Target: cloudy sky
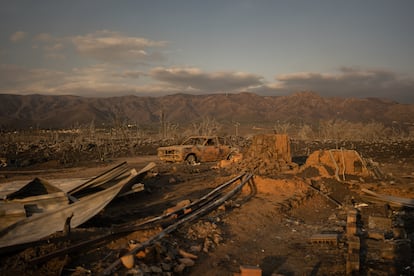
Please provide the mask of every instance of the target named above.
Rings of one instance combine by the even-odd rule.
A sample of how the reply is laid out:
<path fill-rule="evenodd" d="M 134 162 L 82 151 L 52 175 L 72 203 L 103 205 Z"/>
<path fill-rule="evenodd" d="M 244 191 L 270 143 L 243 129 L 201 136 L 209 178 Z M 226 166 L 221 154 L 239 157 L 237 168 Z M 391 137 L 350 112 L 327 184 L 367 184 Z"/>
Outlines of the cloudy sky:
<path fill-rule="evenodd" d="M 248 91 L 264 95 L 284 95 L 299 91 L 314 91 L 329 97 L 385 97 L 404 103 L 414 103 L 414 1 L 410 0 L 290 0 L 194 0 L 190 1 L 170 0 L 136 0 L 132 1 L 82 0 L 15 0 L 0 2 L 0 93 L 25 94 L 69 94 L 86 96 L 159 95 L 182 93 L 198 94 Z"/>

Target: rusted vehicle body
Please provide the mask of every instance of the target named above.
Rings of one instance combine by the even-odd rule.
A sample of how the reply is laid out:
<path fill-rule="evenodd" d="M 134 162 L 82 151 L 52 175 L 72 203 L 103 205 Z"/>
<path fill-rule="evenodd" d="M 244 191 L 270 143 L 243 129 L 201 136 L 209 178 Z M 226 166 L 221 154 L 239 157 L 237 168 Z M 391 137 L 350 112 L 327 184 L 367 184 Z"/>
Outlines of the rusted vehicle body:
<path fill-rule="evenodd" d="M 225 142 L 223 138 L 216 136 L 191 136 L 184 141 L 181 145 L 176 145 L 164 147 L 161 147 L 157 149 L 158 156 L 161 160 L 171 162 L 186 162 L 190 164 L 194 164 L 200 162 L 209 162 L 227 159 L 230 159 L 232 155 L 237 151 L 237 149 L 225 144 Z"/>

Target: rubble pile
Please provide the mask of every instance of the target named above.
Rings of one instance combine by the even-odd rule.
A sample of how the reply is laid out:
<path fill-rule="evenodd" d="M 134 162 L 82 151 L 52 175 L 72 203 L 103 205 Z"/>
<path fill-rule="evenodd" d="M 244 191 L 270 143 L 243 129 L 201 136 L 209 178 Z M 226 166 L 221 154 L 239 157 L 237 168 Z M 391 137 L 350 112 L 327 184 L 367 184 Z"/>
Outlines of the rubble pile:
<path fill-rule="evenodd" d="M 354 150 L 336 149 L 330 150 L 318 150 L 309 155 L 304 166 L 301 169 L 302 172 L 307 171 L 312 171 L 312 175 L 315 175 L 316 170 L 318 176 L 327 177 L 335 177 L 338 181 L 345 180 L 347 175 L 357 176 L 362 177 L 367 177 L 371 176 L 371 174 L 367 167 L 365 162 L 358 153 Z"/>
<path fill-rule="evenodd" d="M 388 212 L 377 205 L 366 207 L 360 210 L 356 209 L 351 209 L 348 211 L 346 228 L 346 241 L 348 250 L 346 266 L 347 275 L 353 275 L 360 272 L 363 265 L 364 270 L 373 275 L 412 275 L 411 261 L 412 257 L 412 242 L 406 230 L 410 229 L 404 222 L 403 216 L 406 215 L 406 211 L 398 211 Z"/>
<path fill-rule="evenodd" d="M 219 245 L 222 240 L 222 232 L 220 228 L 215 223 L 199 221 L 194 224 L 188 229 L 187 236 L 188 239 L 196 241 L 198 240 L 202 240 L 202 251 L 207 253 L 210 249 L 214 249 L 218 245 Z"/>
<path fill-rule="evenodd" d="M 121 259 L 122 263 L 128 270 L 126 275 L 145 275 L 153 273 L 161 273 L 167 275 L 179 274 L 185 272 L 190 267 L 194 266 L 201 253 L 207 253 L 213 249 L 222 242 L 222 231 L 216 224 L 208 221 L 200 221 L 190 226 L 184 236 L 188 241 L 186 247 L 179 248 L 177 244 L 163 240 L 156 243 L 152 246 L 148 247 L 144 250 L 140 251 L 134 256 L 126 256 Z M 130 248 L 140 245 L 141 239 L 138 241 L 132 240 L 128 243 Z"/>
<path fill-rule="evenodd" d="M 192 247 L 188 250 L 184 250 L 178 247 L 164 241 L 161 241 L 152 246 L 140 251 L 134 256 L 126 256 L 121 258 L 122 264 L 128 269 L 125 275 L 148 275 L 154 273 L 156 274 L 171 275 L 183 273 L 187 267 L 195 266 L 195 261 L 198 257 L 200 249 L 199 247 Z M 137 244 L 132 243 L 129 247 L 137 246 Z"/>
<path fill-rule="evenodd" d="M 233 170 L 238 171 L 242 170 L 252 172 L 258 175 L 273 175 L 283 171 L 290 170 L 298 165 L 292 162 L 290 143 L 289 137 L 285 134 L 261 134 L 253 137 L 252 143 L 245 153 L 243 153 L 243 159 L 230 168 Z"/>
<path fill-rule="evenodd" d="M 387 167 L 368 158 L 362 158 L 356 150 L 334 149 L 319 149 L 307 156 L 298 156 L 296 151 L 291 149 L 291 141 L 286 134 L 261 134 L 253 137 L 245 151 L 232 153 L 228 159 L 220 161 L 214 168 L 226 168 L 226 171 L 211 171 L 211 163 L 198 164 L 164 164 L 150 176 L 143 174 L 150 171 L 149 165 L 140 171 L 141 177 L 135 177 L 115 194 L 123 199 L 115 199 L 92 220 L 85 224 L 75 225 L 70 212 L 57 224 L 64 227 L 32 247 L 6 258 L 0 259 L 0 274 L 61 274 L 82 275 L 96 273 L 107 275 L 201 275 L 206 273 L 218 275 L 303 275 L 317 274 L 330 275 L 413 275 L 414 207 L 413 166 L 407 166 L 405 158 L 395 162 L 395 169 L 388 174 Z M 72 205 L 90 201 L 86 208 L 75 209 L 75 219 L 97 204 L 91 199 L 78 200 L 74 194 L 83 199 L 89 194 L 79 193 L 87 186 L 91 188 L 87 192 L 95 195 L 114 186 L 119 174 L 132 173 L 121 164 L 94 178 L 77 183 L 70 179 L 64 181 L 75 187 L 67 189 Z M 90 143 L 73 147 L 68 143 L 67 148 L 73 150 L 73 158 L 83 151 L 105 157 L 115 148 L 108 144 L 106 150 Z M 42 147 L 36 148 L 21 147 L 25 151 L 40 155 Z M 218 182 L 227 177 L 228 172 L 239 175 L 217 186 Z M 135 185 L 145 185 L 146 193 L 136 194 Z M 51 156 L 60 152 L 57 145 L 49 148 Z M 60 161 L 73 159 L 66 152 Z M 46 216 L 48 229 L 52 223 L 51 216 Z M 6 158 L 0 158 L 0 166 L 10 161 Z M 7 192 L 7 200 L 21 199 L 11 195 Z M 28 228 L 32 232 L 45 224 L 40 222 L 38 227 Z M 118 147 L 126 152 L 134 147 Z M 300 166 L 292 161 L 292 154 L 295 161 L 300 161 Z M 25 207 L 25 212 L 34 210 Z"/>

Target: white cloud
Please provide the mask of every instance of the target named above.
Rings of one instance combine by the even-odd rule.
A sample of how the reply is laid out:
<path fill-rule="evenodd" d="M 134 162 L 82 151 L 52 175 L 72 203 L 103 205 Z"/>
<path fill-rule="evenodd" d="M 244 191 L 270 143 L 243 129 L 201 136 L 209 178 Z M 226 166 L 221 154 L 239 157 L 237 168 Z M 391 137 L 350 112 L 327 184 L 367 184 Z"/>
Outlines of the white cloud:
<path fill-rule="evenodd" d="M 200 94 L 205 93 L 250 91 L 264 95 L 281 95 L 301 91 L 315 91 L 323 96 L 332 97 L 377 97 L 394 99 L 401 102 L 414 103 L 414 79 L 402 76 L 386 70 L 364 70 L 356 68 L 341 68 L 337 73 L 326 73 L 300 72 L 278 75 L 275 82 L 265 83 L 261 76 L 254 74 L 242 72 L 206 72 L 196 67 L 157 67 L 147 72 L 132 69 L 124 66 L 118 66 L 111 63 L 103 63 L 86 67 L 74 68 L 67 72 L 37 68 L 32 69 L 10 64 L 0 64 L 0 93 L 30 94 L 34 93 L 47 94 L 68 94 L 90 96 L 108 96 L 134 94 L 155 96 L 176 93 L 183 93 Z"/>
<path fill-rule="evenodd" d="M 163 55 L 155 49 L 164 47 L 168 44 L 164 41 L 154 41 L 146 38 L 138 37 L 126 36 L 119 33 L 105 30 L 106 31 L 100 31 L 90 34 L 72 37 L 71 40 L 79 54 L 106 62 L 124 62 L 137 63 L 163 60 Z"/>
<path fill-rule="evenodd" d="M 66 60 L 66 56 L 63 54 L 57 53 L 53 53 L 54 52 L 50 53 L 45 53 L 44 56 L 45 58 L 53 60 Z"/>
<path fill-rule="evenodd" d="M 262 77 L 254 74 L 242 72 L 216 72 L 210 73 L 204 72 L 200 69 L 191 67 L 186 68 L 174 67 L 170 68 L 158 67 L 150 71 L 149 75 L 155 79 L 183 89 L 189 88 L 195 91 L 211 93 L 218 92 L 224 92 L 238 91 L 262 84 Z"/>
<path fill-rule="evenodd" d="M 140 76 L 147 76 L 146 72 L 136 71 L 121 70 L 122 67 L 115 67 L 110 64 L 106 63 L 82 68 L 76 68 L 64 78 L 62 83 L 54 89 L 60 94 L 73 94 L 87 96 L 93 96 L 97 97 L 104 96 L 118 96 L 135 94 L 144 95 L 164 95 L 174 93 L 184 92 L 183 90 L 178 88 L 169 86 L 164 84 L 144 84 L 139 81 Z"/>
<path fill-rule="evenodd" d="M 64 47 L 62 43 L 60 42 L 56 42 L 58 43 L 53 43 L 45 46 L 45 50 L 51 52 L 55 51 L 59 51 L 63 49 Z"/>
<path fill-rule="evenodd" d="M 43 52 L 43 56 L 47 59 L 61 60 L 68 59 L 69 55 L 78 55 L 73 58 L 81 57 L 84 61 L 91 62 L 87 58 L 93 59 L 98 62 L 128 65 L 146 65 L 146 66 L 166 60 L 163 51 L 167 45 L 167 41 L 157 41 L 142 37 L 134 36 L 127 36 L 117 32 L 104 30 L 83 35 L 71 36 L 56 36 L 46 32 L 35 34 L 31 40 L 32 48 Z M 11 35 L 10 40 L 16 42 L 25 39 L 28 34 L 20 31 Z"/>
<path fill-rule="evenodd" d="M 75 68 L 68 72 L 55 71 L 36 68 L 32 69 L 9 64 L 0 64 L 0 93 L 32 94 L 36 93 L 41 94 L 62 95 L 66 94 L 97 97 L 104 96 L 117 96 L 140 93 L 144 94 L 159 93 L 176 93 L 179 91 L 160 85 L 143 85 L 138 83 L 137 75 L 145 76 L 145 72 L 135 71 L 124 71 L 109 64 L 99 64 L 87 67 L 79 68 Z"/>
<path fill-rule="evenodd" d="M 27 35 L 27 33 L 22 31 L 18 31 L 14 33 L 10 36 L 10 41 L 15 42 L 17 42 L 25 39 Z"/>
<path fill-rule="evenodd" d="M 64 38 L 55 37 L 50 34 L 46 33 L 41 33 L 36 35 L 33 39 L 33 43 L 32 48 L 37 49 L 41 49 L 43 52 L 43 56 L 48 59 L 57 60 L 65 60 L 66 56 L 63 52 L 66 42 L 67 44 L 67 40 L 68 39 Z"/>
<path fill-rule="evenodd" d="M 287 74 L 283 74 L 276 76 L 276 83 L 267 84 L 254 91 L 264 94 L 284 94 L 299 91 L 314 91 L 319 93 L 324 96 L 328 96 L 333 97 L 337 96 L 342 97 L 375 97 L 395 99 L 402 102 L 414 102 L 414 79 L 401 76 L 391 71 L 375 69 L 364 70 L 359 68 L 349 67 L 341 67 L 337 73 L 325 73 L 299 72 Z"/>
<path fill-rule="evenodd" d="M 123 78 L 127 79 L 131 78 L 132 79 L 137 79 L 142 76 L 146 76 L 147 74 L 141 71 L 131 70 L 127 70 L 119 73 L 114 73 L 112 76 L 119 78 Z"/>
<path fill-rule="evenodd" d="M 261 77 L 253 74 L 238 72 L 220 72 L 206 73 L 197 68 L 155 68 L 148 73 L 137 70 L 125 70 L 123 66 L 115 66 L 109 62 L 80 68 L 75 68 L 68 72 L 63 72 L 40 69 L 30 69 L 12 65 L 0 65 L 0 92 L 5 93 L 13 93 L 26 94 L 30 93 L 51 94 L 68 94 L 94 96 L 107 96 L 133 94 L 150 95 L 164 95 L 174 93 L 213 93 L 222 91 L 231 92 L 261 84 Z"/>
<path fill-rule="evenodd" d="M 59 80 L 65 76 L 65 73 L 58 71 L 44 69 L 38 68 L 34 69 L 30 69 L 23 67 L 11 64 L 0 64 L 0 93 L 15 93 L 24 94 L 39 93 L 43 93 L 48 91 L 54 87 L 59 84 Z"/>
<path fill-rule="evenodd" d="M 33 39 L 34 41 L 39 42 L 52 42 L 56 40 L 56 38 L 54 38 L 51 34 L 47 33 L 39 33 L 41 34 L 37 34 Z"/>

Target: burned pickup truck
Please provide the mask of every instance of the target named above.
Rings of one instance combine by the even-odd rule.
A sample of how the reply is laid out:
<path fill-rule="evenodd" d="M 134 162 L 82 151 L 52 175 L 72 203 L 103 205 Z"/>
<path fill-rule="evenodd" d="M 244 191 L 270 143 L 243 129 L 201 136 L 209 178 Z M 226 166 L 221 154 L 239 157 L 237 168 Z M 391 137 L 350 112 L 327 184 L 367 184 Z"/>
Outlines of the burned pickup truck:
<path fill-rule="evenodd" d="M 229 159 L 237 152 L 237 148 L 232 147 L 226 144 L 223 138 L 215 136 L 191 136 L 184 141 L 181 145 L 174 145 L 165 147 L 161 147 L 157 149 L 158 156 L 161 160 L 171 162 L 186 162 L 193 165 L 199 162 L 211 162 L 220 160 Z"/>

